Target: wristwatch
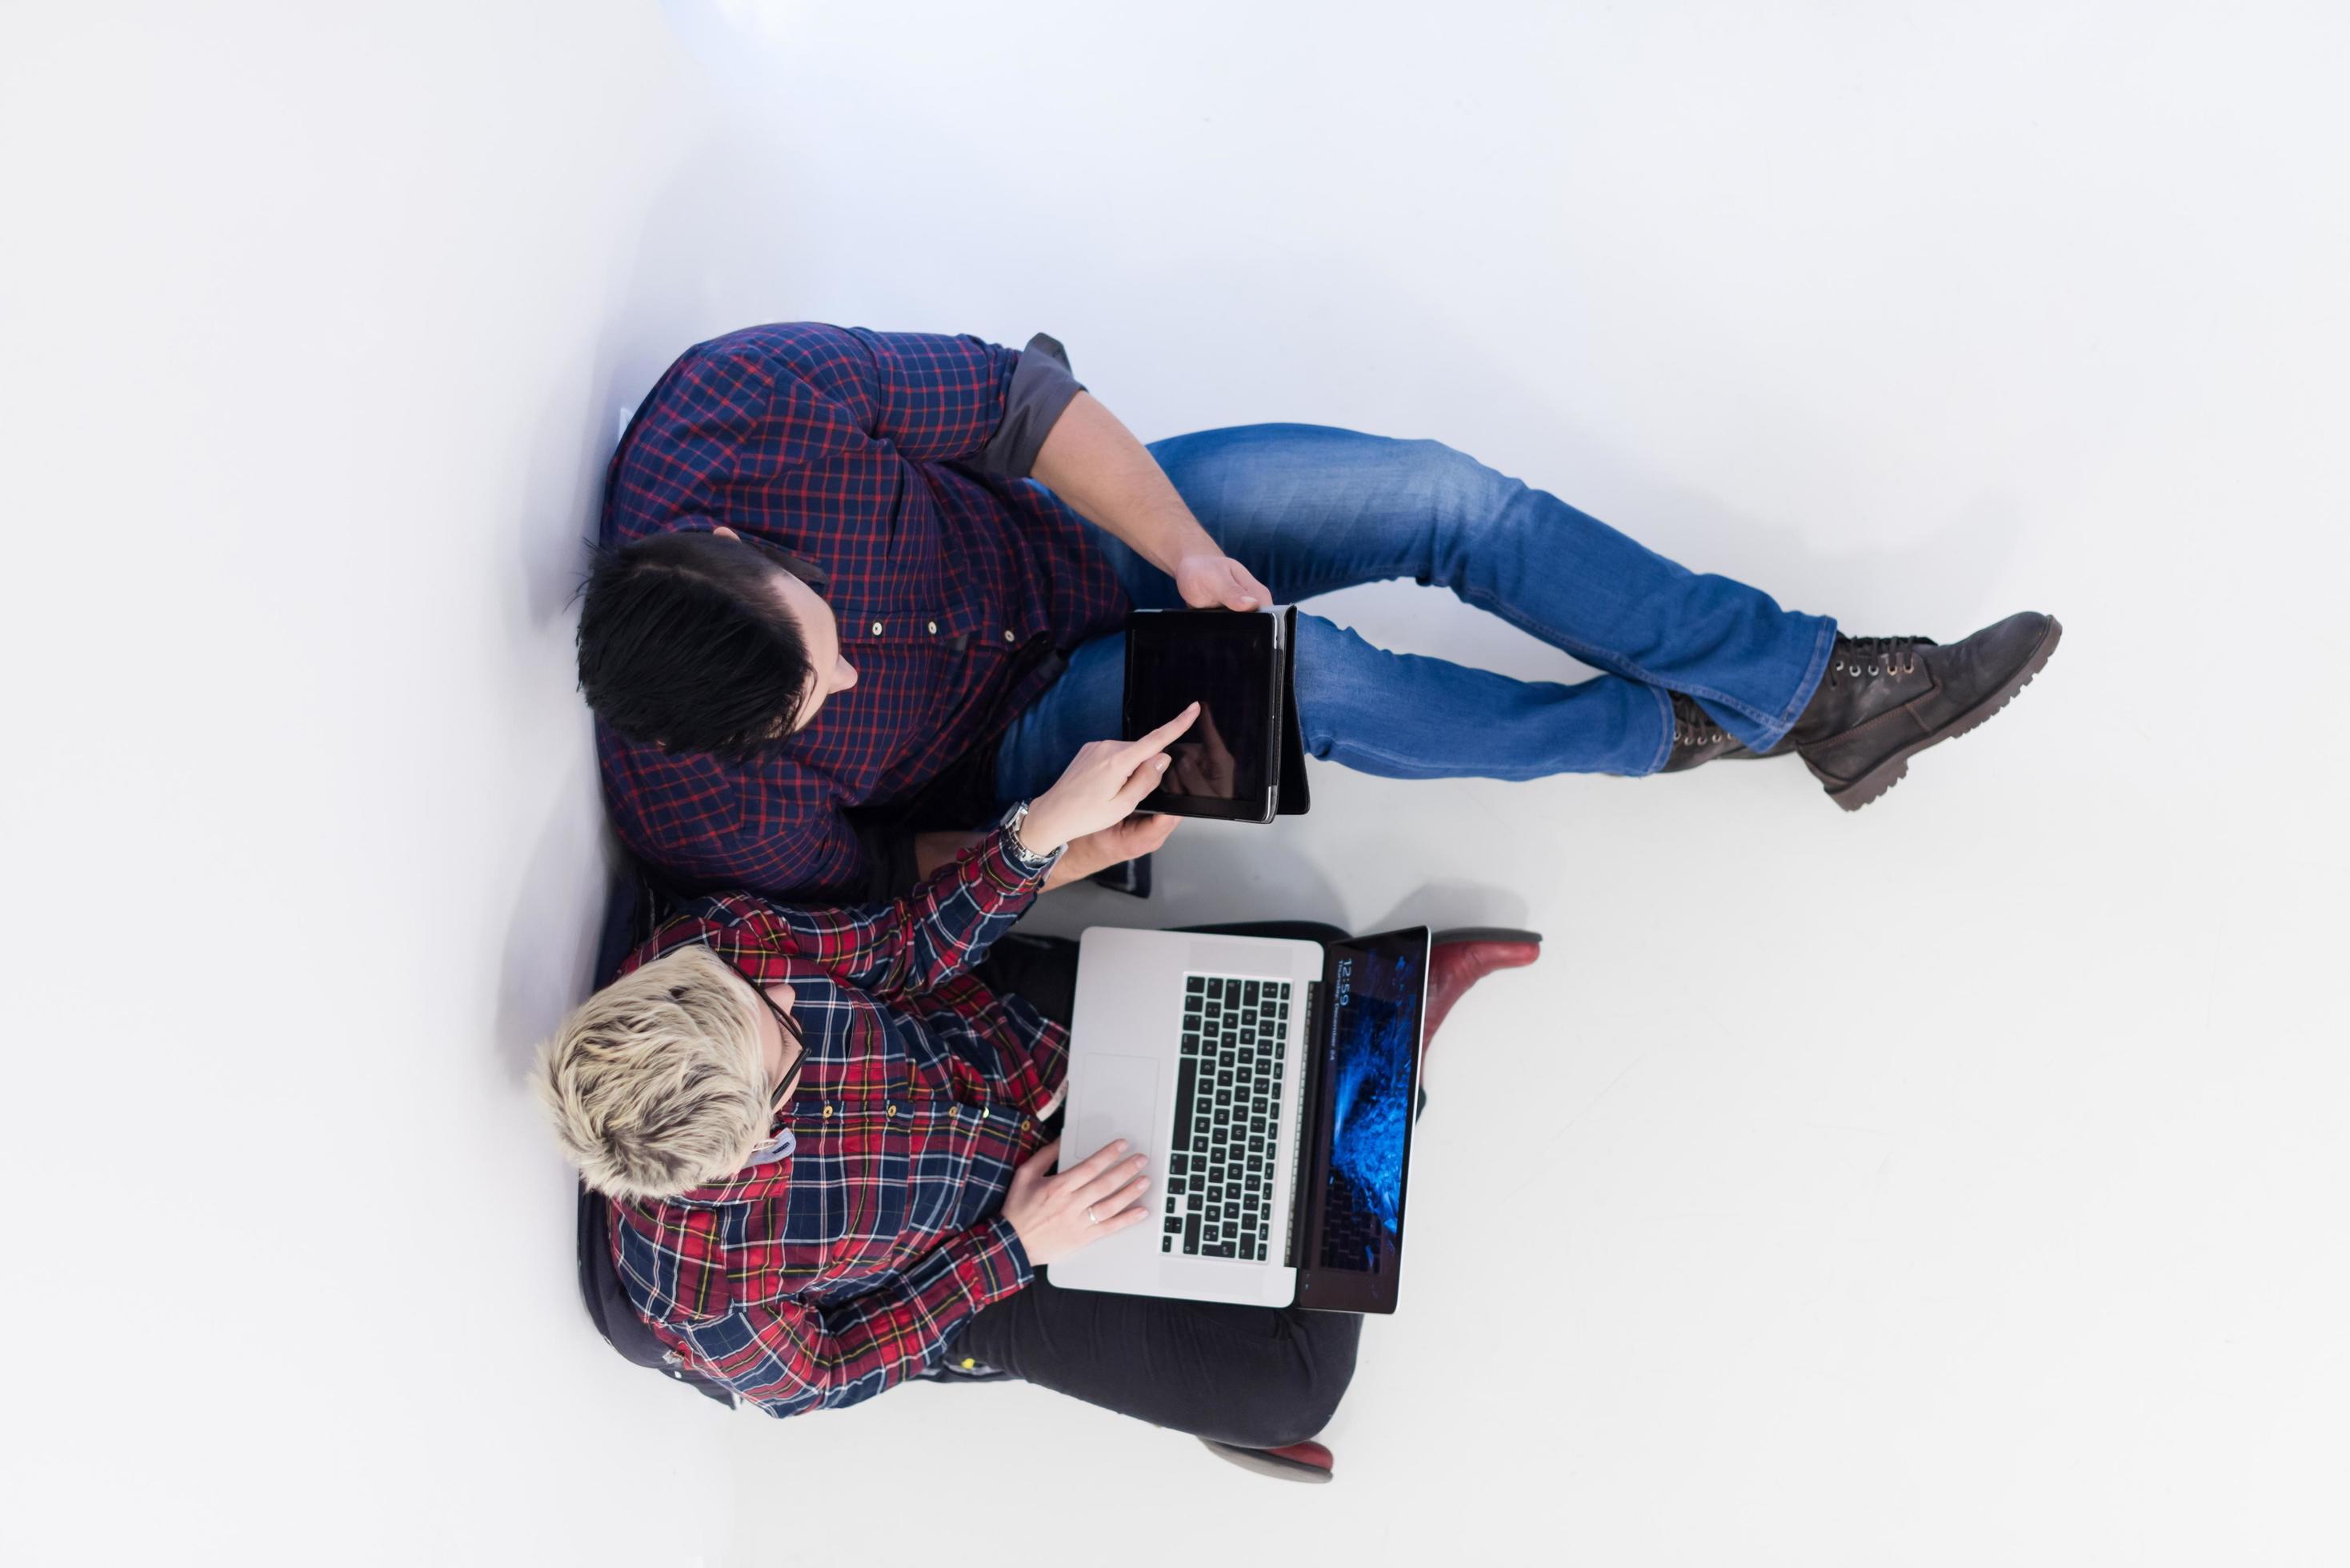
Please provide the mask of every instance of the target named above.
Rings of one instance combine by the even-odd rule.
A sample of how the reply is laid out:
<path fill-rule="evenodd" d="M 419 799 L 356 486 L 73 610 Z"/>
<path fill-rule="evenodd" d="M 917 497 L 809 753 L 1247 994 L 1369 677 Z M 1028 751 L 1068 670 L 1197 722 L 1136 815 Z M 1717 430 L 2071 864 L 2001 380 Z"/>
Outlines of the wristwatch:
<path fill-rule="evenodd" d="M 1049 869 L 1066 850 L 1066 845 L 1058 846 L 1040 855 L 1027 846 L 1022 835 L 1032 802 L 1024 800 L 1009 808 L 999 825 L 1007 832 L 1011 855 L 1016 864 L 1032 874 Z"/>

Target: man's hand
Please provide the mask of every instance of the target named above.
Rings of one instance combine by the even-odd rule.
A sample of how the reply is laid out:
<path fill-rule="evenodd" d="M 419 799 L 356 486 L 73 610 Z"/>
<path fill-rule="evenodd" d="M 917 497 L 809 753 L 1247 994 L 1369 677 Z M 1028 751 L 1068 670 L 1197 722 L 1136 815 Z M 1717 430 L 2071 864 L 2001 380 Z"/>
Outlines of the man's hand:
<path fill-rule="evenodd" d="M 1137 814 L 1120 823 L 1074 840 L 1044 881 L 1045 891 L 1084 879 L 1111 867 L 1155 851 L 1165 843 L 1181 819 L 1171 815 Z"/>
<path fill-rule="evenodd" d="M 1273 601 L 1270 592 L 1242 564 L 1218 552 L 1184 555 L 1177 563 L 1172 575 L 1184 603 L 1198 608 L 1224 608 L 1238 611 L 1269 607 Z"/>
<path fill-rule="evenodd" d="M 1056 1140 L 1041 1147 L 1015 1170 L 1001 1210 L 1020 1239 L 1032 1266 L 1047 1265 L 1113 1231 L 1127 1228 L 1151 1216 L 1139 1202 L 1149 1181 L 1140 1175 L 1145 1158 L 1139 1154 L 1123 1158 L 1128 1145 L 1117 1140 L 1065 1173 L 1052 1173 L 1060 1143 Z"/>

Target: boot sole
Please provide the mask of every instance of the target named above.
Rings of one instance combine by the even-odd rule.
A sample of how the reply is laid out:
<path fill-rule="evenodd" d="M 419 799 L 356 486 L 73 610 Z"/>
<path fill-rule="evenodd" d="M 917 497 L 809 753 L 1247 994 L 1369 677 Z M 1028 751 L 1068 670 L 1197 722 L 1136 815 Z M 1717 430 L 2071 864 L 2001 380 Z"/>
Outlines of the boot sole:
<path fill-rule="evenodd" d="M 1201 1438 L 1204 1447 L 1226 1462 L 1253 1473 L 1290 1483 L 1314 1485 L 1328 1484 L 1334 1478 L 1330 1469 L 1283 1458 L 1263 1450 L 1245 1449 Z"/>
<path fill-rule="evenodd" d="M 1947 727 L 1898 750 L 1852 784 L 1828 790 L 1829 797 L 1846 812 L 1856 812 L 1884 795 L 1907 774 L 1909 759 L 1925 750 L 1970 732 L 1999 712 L 2043 670 L 2061 640 L 2063 626 L 2052 618 L 2049 633 L 2013 679 Z"/>

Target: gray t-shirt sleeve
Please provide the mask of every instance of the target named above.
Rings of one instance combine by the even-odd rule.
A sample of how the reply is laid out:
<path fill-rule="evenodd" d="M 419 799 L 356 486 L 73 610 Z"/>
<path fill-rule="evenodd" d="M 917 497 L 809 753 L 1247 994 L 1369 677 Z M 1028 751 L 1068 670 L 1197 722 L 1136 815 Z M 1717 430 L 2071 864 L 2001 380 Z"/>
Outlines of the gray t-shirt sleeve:
<path fill-rule="evenodd" d="M 975 463 L 982 472 L 1010 478 L 1026 478 L 1045 439 L 1073 398 L 1085 388 L 1072 377 L 1064 346 L 1051 337 L 1039 332 L 1024 347 L 1009 389 L 1002 422 Z"/>

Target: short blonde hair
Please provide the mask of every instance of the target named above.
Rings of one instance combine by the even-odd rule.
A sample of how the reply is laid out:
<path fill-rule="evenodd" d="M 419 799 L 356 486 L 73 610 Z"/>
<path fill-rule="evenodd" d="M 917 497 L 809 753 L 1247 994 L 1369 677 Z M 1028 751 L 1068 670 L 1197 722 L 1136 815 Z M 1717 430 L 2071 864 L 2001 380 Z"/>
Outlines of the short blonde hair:
<path fill-rule="evenodd" d="M 698 943 L 650 961 L 598 992 L 572 1013 L 540 1052 L 536 1088 L 555 1124 L 557 1138 L 591 1189 L 619 1199 L 664 1198 L 725 1178 L 741 1169 L 765 1134 L 771 1117 L 770 1087 L 752 997 L 742 975 Z"/>

